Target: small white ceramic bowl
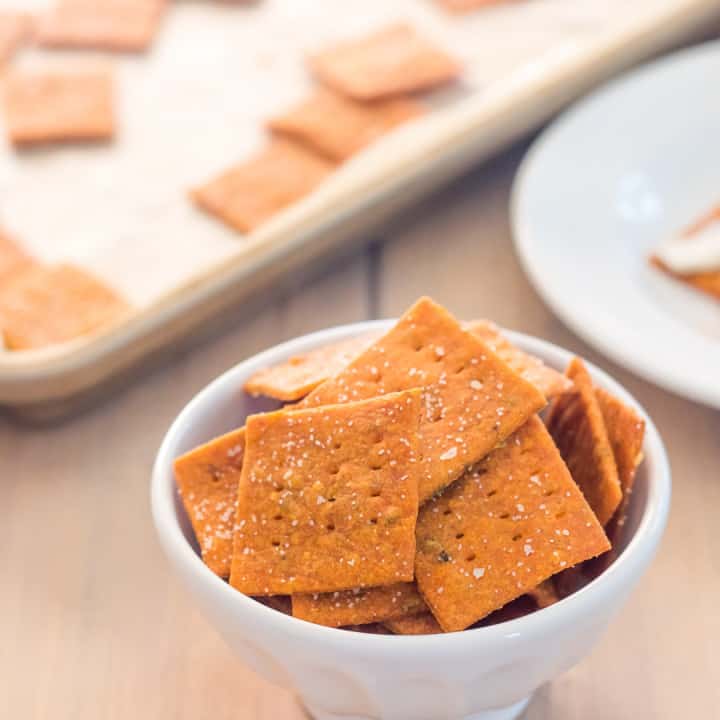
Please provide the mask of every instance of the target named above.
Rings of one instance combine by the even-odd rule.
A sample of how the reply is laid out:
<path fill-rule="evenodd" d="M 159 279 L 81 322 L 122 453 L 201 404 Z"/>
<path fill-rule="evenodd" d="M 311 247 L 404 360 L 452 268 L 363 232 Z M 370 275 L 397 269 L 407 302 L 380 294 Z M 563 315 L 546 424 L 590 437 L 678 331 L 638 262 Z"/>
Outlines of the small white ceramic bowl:
<path fill-rule="evenodd" d="M 390 327 L 390 320 L 333 328 L 287 342 L 240 363 L 207 386 L 180 413 L 163 440 L 155 464 L 152 483 L 152 511 L 159 538 L 169 560 L 211 622 L 243 661 L 272 682 L 295 691 L 312 715 L 319 720 L 509 720 L 521 714 L 535 690 L 571 667 L 589 652 L 651 562 L 666 523 L 671 493 L 669 464 L 658 431 L 633 398 L 604 372 L 589 364 L 594 381 L 637 408 L 646 418 L 645 459 L 638 473 L 621 555 L 606 572 L 575 594 L 547 608 L 506 623 L 451 634 L 407 637 L 366 634 L 323 627 L 286 616 L 242 595 L 213 574 L 200 560 L 188 520 L 175 490 L 171 461 L 187 450 L 243 424 L 247 414 L 272 407 L 242 393 L 243 382 L 257 370 L 307 350 L 360 333 Z M 516 333 L 508 333 L 513 342 L 557 368 L 565 368 L 572 354 L 548 343 Z"/>

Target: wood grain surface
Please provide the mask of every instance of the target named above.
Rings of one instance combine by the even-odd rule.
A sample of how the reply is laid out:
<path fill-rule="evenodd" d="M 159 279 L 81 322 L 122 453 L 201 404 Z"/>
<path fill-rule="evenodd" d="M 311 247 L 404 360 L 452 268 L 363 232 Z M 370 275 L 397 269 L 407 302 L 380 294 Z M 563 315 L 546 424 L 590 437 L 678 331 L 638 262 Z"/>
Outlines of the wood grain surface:
<path fill-rule="evenodd" d="M 587 720 L 720 718 L 720 531 L 720 414 L 667 393 L 627 373 L 589 349 L 551 315 L 527 283 L 512 250 L 507 211 L 510 184 L 523 148 L 518 148 L 458 182 L 388 226 L 380 244 L 311 278 L 299 278 L 248 308 L 238 308 L 228 332 L 180 354 L 90 412 L 55 427 L 31 430 L 0 419 L 0 511 L 3 523 L 0 570 L 0 717 L 22 720 L 156 720 L 160 718 L 230 720 L 300 720 L 305 716 L 290 694 L 266 684 L 236 660 L 172 576 L 156 541 L 149 512 L 149 480 L 154 454 L 169 423 L 186 402 L 221 371 L 256 352 L 295 335 L 343 322 L 398 314 L 420 294 L 430 294 L 462 317 L 489 317 L 510 328 L 537 334 L 586 356 L 616 376 L 646 406 L 666 441 L 674 473 L 674 500 L 669 527 L 657 559 L 594 653 L 568 674 L 538 692 L 527 714 L 528 720 Z"/>

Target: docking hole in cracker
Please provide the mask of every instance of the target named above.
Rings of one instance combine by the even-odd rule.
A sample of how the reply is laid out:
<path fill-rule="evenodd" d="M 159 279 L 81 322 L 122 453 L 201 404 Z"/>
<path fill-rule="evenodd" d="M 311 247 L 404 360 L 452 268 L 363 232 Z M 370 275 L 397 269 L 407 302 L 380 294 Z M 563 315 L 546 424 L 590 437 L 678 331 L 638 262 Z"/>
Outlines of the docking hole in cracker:
<path fill-rule="evenodd" d="M 233 587 L 275 610 L 303 621 L 358 632 L 403 635 L 453 632 L 508 621 L 546 608 L 591 579 L 611 556 L 615 525 L 624 515 L 636 469 L 642 458 L 644 419 L 633 409 L 592 383 L 580 360 L 574 360 L 565 377 L 515 347 L 488 321 L 461 324 L 430 298 L 421 298 L 384 334 L 362 336 L 311 351 L 253 375 L 244 390 L 296 404 L 248 417 L 245 425 L 181 456 L 175 463 L 176 483 L 204 563 Z M 543 393 L 554 396 L 549 427 L 557 436 L 560 450 L 536 413 L 544 407 Z M 573 478 L 579 457 L 588 465 Z M 610 452 L 614 476 L 603 461 Z M 615 501 L 613 477 L 623 501 Z"/>

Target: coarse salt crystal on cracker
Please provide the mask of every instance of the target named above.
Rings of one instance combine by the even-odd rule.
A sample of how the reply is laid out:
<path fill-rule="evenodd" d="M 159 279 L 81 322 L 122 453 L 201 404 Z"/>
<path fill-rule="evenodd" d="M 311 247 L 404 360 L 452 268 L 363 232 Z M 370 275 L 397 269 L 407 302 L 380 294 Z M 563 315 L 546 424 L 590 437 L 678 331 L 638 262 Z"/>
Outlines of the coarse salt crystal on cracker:
<path fill-rule="evenodd" d="M 191 191 L 191 197 L 198 207 L 215 216 L 231 227 L 244 233 L 254 230 L 280 211 L 307 195 L 321 183 L 334 168 L 330 161 L 298 144 L 282 139 L 273 139 L 266 148 L 248 160 L 227 170 L 205 184 Z"/>
<path fill-rule="evenodd" d="M 85 271 L 70 265 L 45 266 L 38 265 L 20 273 L 0 289 L 0 322 L 8 349 L 17 350 L 39 348 L 70 340 L 98 330 L 117 321 L 129 312 L 129 306 L 116 292 Z"/>
<path fill-rule="evenodd" d="M 4 108 L 7 131 L 11 142 L 16 145 L 35 145 L 68 141 L 73 142 L 106 140 L 112 138 L 114 131 L 113 86 L 111 73 L 103 71 L 66 72 L 48 71 L 12 71 L 5 77 L 4 94 Z"/>
<path fill-rule="evenodd" d="M 490 321 L 482 320 L 467 322 L 465 327 L 487 345 L 514 370 L 534 385 L 549 399 L 561 394 L 573 391 L 574 387 L 572 381 L 563 374 L 544 364 L 542 360 L 521 350 L 513 345 L 502 333 L 499 327 Z"/>
<path fill-rule="evenodd" d="M 315 389 L 301 403 L 307 407 L 336 402 L 347 402 L 416 387 L 423 387 L 424 413 L 420 427 L 421 473 L 419 490 L 421 503 L 460 476 L 466 466 L 478 461 L 544 405 L 545 399 L 538 390 L 512 370 L 473 335 L 465 331 L 447 311 L 428 298 L 422 298 L 401 317 L 394 327 L 340 373 Z"/>
<path fill-rule="evenodd" d="M 159 27 L 167 0 L 60 0 L 53 8 L 40 17 L 37 30 L 37 37 L 39 44 L 47 47 L 86 48 L 115 51 L 142 51 L 150 45 Z"/>
<path fill-rule="evenodd" d="M 377 334 L 365 334 L 320 347 L 292 357 L 285 362 L 256 372 L 244 385 L 245 391 L 255 396 L 262 395 L 287 402 L 291 402 L 301 399 L 325 381 L 343 369 L 376 339 Z"/>
<path fill-rule="evenodd" d="M 32 20 L 30 15 L 26 13 L 15 11 L 0 11 L 0 67 L 9 60 L 16 51 L 30 35 L 32 27 Z"/>
<path fill-rule="evenodd" d="M 366 101 L 423 90 L 453 81 L 460 75 L 461 69 L 457 61 L 447 53 L 424 38 L 408 25 L 397 24 L 386 28 L 364 37 L 346 41 L 326 49 L 310 57 L 310 67 L 318 79 L 334 90 L 358 100 Z"/>
<path fill-rule="evenodd" d="M 447 632 L 464 629 L 520 596 L 534 589 L 553 574 L 606 551 L 609 544 L 600 524 L 575 484 L 542 422 L 535 415 L 502 445 L 439 496 L 421 508 L 417 528 L 416 581 L 433 614 Z"/>
<path fill-rule="evenodd" d="M 421 407 L 421 393 L 417 389 L 364 401 L 299 410 L 283 410 L 247 418 L 246 443 L 239 489 L 230 584 L 242 592 L 255 595 L 324 592 L 412 581 L 417 509 L 417 432 Z"/>
<path fill-rule="evenodd" d="M 225 578 L 229 577 L 230 571 L 237 491 L 242 467 L 245 443 L 245 429 L 241 428 L 226 434 L 192 450 L 174 461 L 175 480 L 187 514 L 193 527 L 203 560 L 214 573 Z"/>
<path fill-rule="evenodd" d="M 410 98 L 394 98 L 369 102 L 359 102 L 321 87 L 311 97 L 282 114 L 270 119 L 268 126 L 276 134 L 289 137 L 302 143 L 334 161 L 342 162 L 396 127 L 423 114 L 423 106 Z"/>
<path fill-rule="evenodd" d="M 380 622 L 427 611 L 427 607 L 414 582 L 405 582 L 379 587 L 361 588 L 330 593 L 312 594 L 295 594 L 292 598 L 292 613 L 295 617 L 319 624 L 334 627 Z"/>
<path fill-rule="evenodd" d="M 603 526 L 611 519 L 622 499 L 622 491 L 612 447 L 609 440 L 603 417 L 590 376 L 582 360 L 576 357 L 571 362 L 566 372 L 567 376 L 574 382 L 577 392 L 556 398 L 551 405 L 546 421 L 547 426 L 573 478 L 580 488 Z"/>

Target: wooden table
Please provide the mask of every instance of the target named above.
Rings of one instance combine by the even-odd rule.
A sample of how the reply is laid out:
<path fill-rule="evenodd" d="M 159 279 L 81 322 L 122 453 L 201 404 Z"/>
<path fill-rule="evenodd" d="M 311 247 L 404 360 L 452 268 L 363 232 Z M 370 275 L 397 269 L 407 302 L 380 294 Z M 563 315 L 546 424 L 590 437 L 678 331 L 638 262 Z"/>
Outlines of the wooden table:
<path fill-rule="evenodd" d="M 624 382 L 652 414 L 667 444 L 676 480 L 671 521 L 657 560 L 594 653 L 571 672 L 537 694 L 526 717 L 530 720 L 587 720 L 720 718 L 720 415 L 643 382 L 594 353 L 554 318 L 527 284 L 512 248 L 507 211 L 510 186 L 522 147 L 454 184 L 387 228 L 383 244 L 334 266 L 312 281 L 304 278 L 263 301 L 263 310 L 239 311 L 230 331 L 190 352 L 179 352 L 171 361 L 87 414 L 54 428 L 28 429 L 0 420 L 0 506 L 4 529 L 0 559 L 0 717 L 18 720 L 156 720 L 160 718 L 230 720 L 299 720 L 304 717 L 291 695 L 267 684 L 239 663 L 193 606 L 170 572 L 156 541 L 149 512 L 149 482 L 152 460 L 164 432 L 180 408 L 217 374 L 251 354 L 290 337 L 338 323 L 398 314 L 421 294 L 430 294 L 464 318 L 487 316 L 504 325 L 544 337 L 589 357 Z"/>

